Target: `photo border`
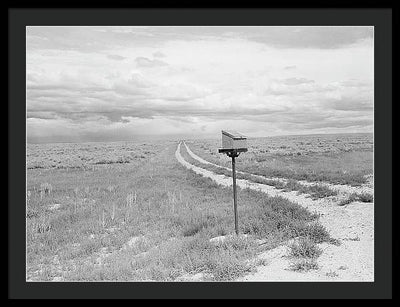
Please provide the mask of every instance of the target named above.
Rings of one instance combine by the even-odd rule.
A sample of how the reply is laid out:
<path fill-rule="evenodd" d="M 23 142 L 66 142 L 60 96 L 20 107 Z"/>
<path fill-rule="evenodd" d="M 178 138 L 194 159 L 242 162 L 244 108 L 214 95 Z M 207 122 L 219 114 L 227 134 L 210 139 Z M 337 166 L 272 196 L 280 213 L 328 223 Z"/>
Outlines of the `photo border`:
<path fill-rule="evenodd" d="M 135 298 L 271 298 L 392 298 L 392 293 L 392 195 L 392 10 L 388 8 L 306 9 L 271 8 L 253 9 L 249 8 L 155 9 L 78 8 L 50 9 L 9 8 L 8 15 L 8 194 L 8 298 L 116 298 L 120 299 Z M 25 110 L 26 100 L 25 94 L 26 79 L 26 44 L 25 27 L 31 25 L 41 26 L 62 25 L 120 25 L 177 25 L 193 26 L 200 25 L 268 26 L 315 25 L 342 26 L 374 26 L 375 47 L 374 88 L 374 136 L 375 188 L 374 192 L 375 222 L 375 282 L 202 282 L 196 283 L 176 282 L 78 282 L 26 282 L 25 269 L 25 185 L 26 175 L 25 136 L 26 118 Z"/>

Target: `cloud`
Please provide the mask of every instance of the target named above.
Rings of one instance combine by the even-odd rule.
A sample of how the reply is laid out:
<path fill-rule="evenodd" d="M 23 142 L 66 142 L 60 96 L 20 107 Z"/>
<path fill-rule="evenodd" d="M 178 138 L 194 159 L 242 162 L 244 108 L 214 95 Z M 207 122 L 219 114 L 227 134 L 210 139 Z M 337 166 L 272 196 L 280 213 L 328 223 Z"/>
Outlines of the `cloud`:
<path fill-rule="evenodd" d="M 38 112 L 29 112 L 28 110 L 26 117 L 27 119 L 31 118 L 42 119 L 55 119 L 59 117 L 55 114 L 56 113 L 50 111 Z"/>
<path fill-rule="evenodd" d="M 275 47 L 276 48 L 309 48 L 330 49 L 343 48 L 347 46 L 356 44 L 368 40 L 372 40 L 373 36 L 373 27 L 350 27 L 269 27 L 266 29 L 261 28 L 254 31 L 246 31 L 242 36 L 248 39 Z"/>
<path fill-rule="evenodd" d="M 136 65 L 140 68 L 141 67 L 149 68 L 163 66 L 167 66 L 168 64 L 160 60 L 152 60 L 148 58 L 144 57 L 137 57 L 135 60 Z"/>
<path fill-rule="evenodd" d="M 121 61 L 127 58 L 119 55 L 109 54 L 111 55 L 107 55 L 107 58 L 114 60 Z"/>
<path fill-rule="evenodd" d="M 373 109 L 372 97 L 363 98 L 365 97 L 343 96 L 345 97 L 341 97 L 338 99 L 332 99 L 325 102 L 325 106 L 330 109 L 336 110 L 347 111 L 359 111 L 357 112 L 365 111 L 372 111 Z"/>
<path fill-rule="evenodd" d="M 288 78 L 280 81 L 286 85 L 294 85 L 303 84 L 312 83 L 316 82 L 314 80 L 310 80 L 305 78 Z"/>
<path fill-rule="evenodd" d="M 163 53 L 159 51 L 158 51 L 154 53 L 153 52 L 153 57 L 156 58 L 163 58 L 167 56 Z"/>
<path fill-rule="evenodd" d="M 353 28 L 325 30 L 327 29 L 244 27 L 123 27 L 67 28 L 36 27 L 27 30 L 27 130 L 30 137 L 58 140 L 58 136 L 83 140 L 96 140 L 117 138 L 146 134 L 178 134 L 213 135 L 226 127 L 235 127 L 243 133 L 298 133 L 371 129 L 373 117 L 373 47 L 361 42 L 371 39 L 371 29 L 360 31 Z M 301 37 L 305 42 L 300 42 L 297 37 Z M 345 33 L 343 38 L 337 33 Z"/>

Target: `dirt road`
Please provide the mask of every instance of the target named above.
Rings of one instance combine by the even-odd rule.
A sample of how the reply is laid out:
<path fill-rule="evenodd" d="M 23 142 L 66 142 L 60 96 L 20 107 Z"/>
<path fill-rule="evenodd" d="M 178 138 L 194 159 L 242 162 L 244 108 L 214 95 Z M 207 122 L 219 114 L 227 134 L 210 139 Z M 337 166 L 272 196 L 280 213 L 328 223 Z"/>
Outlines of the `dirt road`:
<path fill-rule="evenodd" d="M 327 198 L 323 199 L 313 200 L 304 194 L 298 195 L 296 191 L 284 192 L 271 186 L 247 181 L 239 178 L 236 184 L 241 188 L 248 188 L 261 191 L 271 196 L 281 196 L 308 209 L 321 215 L 320 222 L 328 230 L 332 237 L 341 241 L 341 245 L 337 246 L 325 243 L 318 245 L 323 249 L 323 253 L 317 260 L 320 269 L 301 273 L 288 270 L 290 260 L 286 257 L 287 253 L 286 245 L 262 253 L 257 257 L 265 260 L 266 265 L 258 267 L 256 273 L 245 276 L 237 281 L 359 281 L 374 281 L 374 204 L 355 202 L 345 206 L 337 206 L 337 202 Z M 217 174 L 197 166 L 191 164 L 184 160 L 180 153 L 181 142 L 175 153 L 176 158 L 182 165 L 200 175 L 210 178 L 220 185 L 227 186 L 232 186 L 232 178 Z M 199 161 L 207 164 L 211 163 L 193 154 L 189 149 L 189 153 L 192 157 L 196 156 Z"/>

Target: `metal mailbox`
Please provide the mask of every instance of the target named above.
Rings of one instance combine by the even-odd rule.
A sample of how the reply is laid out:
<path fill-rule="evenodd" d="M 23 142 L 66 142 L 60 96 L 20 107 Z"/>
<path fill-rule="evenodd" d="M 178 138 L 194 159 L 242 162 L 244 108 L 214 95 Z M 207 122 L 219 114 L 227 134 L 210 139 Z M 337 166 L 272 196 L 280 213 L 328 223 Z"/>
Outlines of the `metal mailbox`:
<path fill-rule="evenodd" d="M 222 130 L 222 149 L 243 149 L 247 148 L 247 138 L 243 135 L 235 131 L 226 131 Z"/>
<path fill-rule="evenodd" d="M 241 134 L 235 131 L 226 131 L 222 130 L 222 148 L 218 150 L 220 153 L 224 153 L 232 159 L 232 167 L 233 189 L 234 207 L 235 227 L 235 231 L 238 236 L 239 233 L 238 219 L 237 202 L 236 179 L 235 159 L 239 154 L 243 152 L 247 152 L 247 138 Z"/>

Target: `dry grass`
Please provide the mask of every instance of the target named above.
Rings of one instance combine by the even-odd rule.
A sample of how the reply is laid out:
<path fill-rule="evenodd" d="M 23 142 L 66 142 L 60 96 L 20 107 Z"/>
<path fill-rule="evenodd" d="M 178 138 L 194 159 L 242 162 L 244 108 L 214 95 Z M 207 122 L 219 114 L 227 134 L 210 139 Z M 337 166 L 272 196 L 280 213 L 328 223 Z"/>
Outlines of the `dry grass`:
<path fill-rule="evenodd" d="M 295 180 L 324 181 L 336 184 L 347 184 L 357 186 L 367 182 L 364 176 L 373 172 L 373 143 L 372 134 L 338 134 L 332 135 L 290 136 L 248 139 L 248 152 L 239 156 L 237 160 L 237 169 L 254 174 L 270 177 L 290 178 Z M 218 154 L 217 150 L 220 146 L 220 140 L 204 140 L 188 143 L 194 153 L 207 160 L 222 166 L 230 167 L 230 160 L 224 155 Z"/>
<path fill-rule="evenodd" d="M 301 259 L 294 261 L 290 264 L 290 270 L 298 272 L 306 272 L 312 270 L 316 270 L 319 268 L 318 264 L 315 259 L 305 259 L 301 258 Z"/>
<path fill-rule="evenodd" d="M 46 144 L 27 144 L 27 169 L 92 169 L 103 166 L 112 165 L 119 165 L 139 163 L 146 160 L 150 157 L 155 155 L 157 148 L 161 148 L 157 142 L 138 143 L 130 142 L 102 143 L 98 141 L 93 143 L 68 143 Z"/>
<path fill-rule="evenodd" d="M 67 280 L 174 280 L 182 275 L 203 272 L 208 280 L 231 280 L 253 269 L 246 262 L 259 250 L 253 241 L 228 241 L 222 245 L 210 245 L 209 238 L 233 233 L 232 192 L 229 188 L 222 188 L 209 179 L 201 177 L 185 169 L 173 157 L 177 145 L 165 143 L 153 146 L 153 153 L 138 162 L 131 162 L 122 167 L 114 163 L 107 167 L 91 169 L 73 169 L 57 168 L 28 170 L 28 189 L 31 195 L 27 207 L 27 276 L 33 280 L 51 280 L 57 276 Z M 318 216 L 310 213 L 298 205 L 279 197 L 271 198 L 260 192 L 238 189 L 240 232 L 250 234 L 255 238 L 265 238 L 269 242 L 265 246 L 274 246 L 301 233 L 310 232 L 309 223 L 317 220 Z M 125 250 L 126 244 L 132 237 L 145 237 L 143 242 Z M 51 192 L 40 197 L 41 183 L 52 184 Z M 56 209 L 52 209 L 55 203 L 61 205 Z"/>
<path fill-rule="evenodd" d="M 344 199 L 337 205 L 342 206 L 347 205 L 353 202 L 358 201 L 362 202 L 371 203 L 374 201 L 374 197 L 372 194 L 363 192 L 365 193 L 354 193 L 350 194 L 347 198 Z"/>
<path fill-rule="evenodd" d="M 322 253 L 322 251 L 310 238 L 306 237 L 301 237 L 301 238 L 293 243 L 289 246 L 290 250 L 289 256 L 293 257 L 300 258 L 318 258 Z"/>

